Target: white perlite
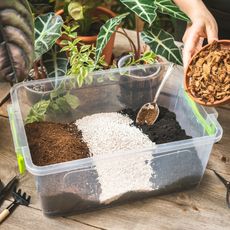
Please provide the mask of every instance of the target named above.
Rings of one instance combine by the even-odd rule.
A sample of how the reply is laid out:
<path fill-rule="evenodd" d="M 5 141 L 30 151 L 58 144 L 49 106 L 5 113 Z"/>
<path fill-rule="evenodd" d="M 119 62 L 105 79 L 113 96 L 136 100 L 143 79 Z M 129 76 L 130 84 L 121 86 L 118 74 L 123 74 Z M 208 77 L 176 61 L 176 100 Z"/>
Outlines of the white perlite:
<path fill-rule="evenodd" d="M 95 159 L 95 163 L 102 191 L 100 195 L 100 201 L 103 203 L 109 203 L 114 200 L 118 199 L 122 195 L 131 191 L 136 192 L 147 191 L 151 191 L 153 186 L 150 181 L 150 179 L 153 175 L 153 170 L 150 164 L 152 157 L 152 151 L 140 152 L 141 149 L 149 147 L 153 148 L 156 145 L 144 134 L 139 129 L 134 126 L 129 126 L 133 121 L 127 116 L 114 112 L 112 113 L 99 113 L 84 117 L 76 121 L 76 124 L 82 132 L 83 138 L 88 145 L 91 155 L 94 156 L 109 154 L 119 151 L 133 150 L 132 151 L 140 150 L 135 153 L 129 153 L 125 155 L 118 155 L 120 156 L 113 155 L 108 159 Z"/>
<path fill-rule="evenodd" d="M 76 124 L 82 132 L 84 140 L 87 142 L 91 154 L 95 156 L 99 155 L 103 155 L 107 153 L 111 153 L 120 150 L 130 150 L 141 149 L 144 147 L 151 147 L 155 144 L 148 138 L 148 136 L 142 133 L 138 128 L 130 126 L 133 121 L 127 116 L 117 113 L 99 113 L 84 117 L 76 121 Z"/>

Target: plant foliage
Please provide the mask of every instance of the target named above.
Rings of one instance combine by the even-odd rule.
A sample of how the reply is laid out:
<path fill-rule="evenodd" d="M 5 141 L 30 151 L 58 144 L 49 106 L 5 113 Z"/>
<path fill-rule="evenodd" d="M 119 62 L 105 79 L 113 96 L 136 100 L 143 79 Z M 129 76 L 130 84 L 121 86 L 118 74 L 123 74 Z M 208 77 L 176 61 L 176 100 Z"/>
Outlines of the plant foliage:
<path fill-rule="evenodd" d="M 68 60 L 67 56 L 65 52 L 60 52 L 60 48 L 56 45 L 54 45 L 49 51 L 42 56 L 43 63 L 46 69 L 48 78 L 57 78 L 61 76 L 65 76 L 66 72 L 67 72 Z"/>
<path fill-rule="evenodd" d="M 120 0 L 120 1 L 137 15 L 142 19 L 148 23 L 150 25 L 153 23 L 156 18 L 157 14 L 156 13 L 156 7 L 153 1 L 145 0 Z"/>
<path fill-rule="evenodd" d="M 13 0 L 9 1 L 0 1 L 0 80 L 6 80 L 12 82 L 19 82 L 25 79 L 26 75 L 27 76 L 33 62 L 34 54 L 33 52 L 34 48 L 34 37 L 33 20 L 31 11 L 27 1 L 22 1 Z"/>
<path fill-rule="evenodd" d="M 67 40 L 63 40 L 61 44 L 64 46 L 61 51 L 65 51 L 69 53 L 70 58 L 69 59 L 70 68 L 68 72 L 68 75 L 73 75 L 76 77 L 78 85 L 81 87 L 84 81 L 90 72 L 97 70 L 102 69 L 106 64 L 103 57 L 98 56 L 98 60 L 95 64 L 96 49 L 94 45 L 86 45 L 82 44 L 79 38 L 77 38 L 71 41 Z M 63 33 L 69 37 L 71 37 L 75 30 L 75 28 L 67 27 L 69 26 L 64 26 L 65 31 Z"/>
<path fill-rule="evenodd" d="M 164 57 L 170 61 L 174 62 L 178 64 L 182 64 L 181 51 L 174 43 L 174 38 L 168 33 L 158 27 L 159 22 L 157 20 L 157 12 L 169 15 L 175 18 L 187 21 L 190 19 L 170 0 L 154 0 L 151 2 L 148 0 L 120 0 L 129 10 L 133 11 L 136 15 L 142 19 L 147 23 L 144 28 L 145 28 L 142 33 L 142 37 L 145 43 L 149 45 L 153 52 Z M 111 36 L 116 30 L 117 25 L 121 23 L 126 17 L 127 13 L 116 17 L 107 21 L 101 29 L 98 36 L 96 46 L 96 61 L 97 61 Z M 140 54 L 135 53 L 135 60 L 138 56 L 140 59 Z"/>
<path fill-rule="evenodd" d="M 146 44 L 148 44 L 150 47 L 155 53 L 164 57 L 168 60 L 177 64 L 178 64 L 182 65 L 182 61 L 181 50 L 175 45 L 173 37 L 168 33 L 161 29 L 157 28 L 153 28 L 149 29 L 145 29 L 142 33 L 142 38 Z"/>
<path fill-rule="evenodd" d="M 54 113 L 68 113 L 72 109 L 76 109 L 79 105 L 79 100 L 76 96 L 72 95 L 68 92 L 64 93 L 62 87 L 58 87 L 54 91 L 50 93 L 50 98 L 47 100 L 42 100 L 33 105 L 30 110 L 29 113 L 26 118 L 25 123 L 31 123 L 35 122 L 44 121 L 46 116 L 46 115 Z"/>
<path fill-rule="evenodd" d="M 55 43 L 57 39 L 61 36 L 61 30 L 63 23 L 63 21 L 61 17 L 52 13 L 47 13 L 47 14 L 39 16 L 35 18 L 35 58 L 36 60 L 40 58 L 43 54 L 50 50 Z"/>
<path fill-rule="evenodd" d="M 116 29 L 116 28 L 129 13 L 125 13 L 110 19 L 102 26 L 98 35 L 97 41 L 96 44 L 96 53 L 95 62 L 97 63 L 101 55 L 104 48 L 108 42 L 112 35 Z"/>
<path fill-rule="evenodd" d="M 164 14 L 167 14 L 173 17 L 174 18 L 181 19 L 179 20 L 189 21 L 189 18 L 174 4 L 173 4 L 171 0 L 155 0 L 154 3 L 156 6 L 158 11 Z"/>

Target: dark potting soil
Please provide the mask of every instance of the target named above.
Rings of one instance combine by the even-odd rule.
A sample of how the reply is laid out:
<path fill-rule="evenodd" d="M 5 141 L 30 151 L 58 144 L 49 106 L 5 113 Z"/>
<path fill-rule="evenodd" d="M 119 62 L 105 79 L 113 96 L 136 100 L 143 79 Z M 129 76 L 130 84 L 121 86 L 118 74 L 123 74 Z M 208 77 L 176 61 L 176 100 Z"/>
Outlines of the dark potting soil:
<path fill-rule="evenodd" d="M 89 150 L 86 143 L 82 139 L 82 133 L 78 130 L 76 125 L 72 124 L 64 124 L 48 122 L 35 122 L 30 124 L 26 124 L 25 128 L 31 153 L 33 163 L 38 166 L 42 166 L 74 160 L 80 159 L 84 158 L 89 157 Z"/>
<path fill-rule="evenodd" d="M 145 124 L 143 125 L 137 125 L 135 122 L 136 117 L 139 110 L 139 109 L 135 110 L 135 111 L 131 109 L 125 109 L 121 111 L 122 114 L 126 114 L 134 121 L 134 125 L 140 128 L 144 134 L 148 135 L 151 141 L 155 142 L 157 144 L 169 143 L 170 142 L 188 139 L 193 138 L 190 136 L 186 135 L 185 130 L 182 129 L 180 125 L 176 119 L 176 115 L 165 107 L 159 106 L 160 113 L 158 118 L 156 122 L 153 125 L 149 126 Z"/>

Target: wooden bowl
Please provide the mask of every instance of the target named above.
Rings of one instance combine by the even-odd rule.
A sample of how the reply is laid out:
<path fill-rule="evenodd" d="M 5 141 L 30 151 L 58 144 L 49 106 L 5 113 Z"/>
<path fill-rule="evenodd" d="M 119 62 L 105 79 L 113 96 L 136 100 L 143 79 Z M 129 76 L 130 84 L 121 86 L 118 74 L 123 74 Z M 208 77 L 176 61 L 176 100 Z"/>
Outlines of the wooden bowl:
<path fill-rule="evenodd" d="M 188 67 L 185 73 L 184 82 L 184 88 L 185 90 L 188 94 L 195 102 L 204 106 L 209 106 L 213 107 L 225 104 L 230 103 L 230 96 L 223 98 L 222 100 L 214 101 L 214 103 L 206 102 L 203 101 L 198 98 L 195 97 L 189 89 L 189 81 L 190 77 L 188 75 L 188 69 L 189 69 Z M 230 40 L 218 40 L 217 42 L 221 45 L 221 49 L 228 49 L 230 53 Z M 189 65 L 189 67 L 192 63 L 194 59 L 198 54 L 210 46 L 212 44 L 207 44 L 192 57 L 190 62 Z"/>

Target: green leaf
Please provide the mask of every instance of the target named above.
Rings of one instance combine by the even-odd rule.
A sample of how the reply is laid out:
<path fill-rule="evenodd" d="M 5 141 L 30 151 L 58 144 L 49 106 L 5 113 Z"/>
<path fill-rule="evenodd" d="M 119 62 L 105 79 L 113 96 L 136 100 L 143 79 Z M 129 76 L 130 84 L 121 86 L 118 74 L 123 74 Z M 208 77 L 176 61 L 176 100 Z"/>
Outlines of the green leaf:
<path fill-rule="evenodd" d="M 180 19 L 186 21 L 190 21 L 190 20 L 187 16 L 187 15 L 182 12 L 171 0 L 155 0 L 154 4 L 157 6 L 157 10 L 164 14 L 167 14 L 175 18 Z"/>
<path fill-rule="evenodd" d="M 96 46 L 96 50 L 95 63 L 97 63 L 98 62 L 104 48 L 108 42 L 114 32 L 115 32 L 116 28 L 121 22 L 129 13 L 126 13 L 110 19 L 106 21 L 106 22 L 101 28 L 97 38 Z"/>
<path fill-rule="evenodd" d="M 54 13 L 50 13 L 36 17 L 35 22 L 35 58 L 36 60 L 40 58 L 43 54 L 50 50 L 53 45 L 54 45 L 56 41 L 61 35 L 61 29 L 63 24 L 63 20 L 62 19 L 59 15 L 55 15 Z"/>
<path fill-rule="evenodd" d="M 150 25 L 153 23 L 156 18 L 157 14 L 156 13 L 156 6 L 155 6 L 153 1 L 145 0 L 120 0 L 123 4 L 131 10 L 138 16 L 148 23 Z"/>
<path fill-rule="evenodd" d="M 4 1 L 0 0 L 0 81 L 4 81 L 17 82 L 23 81 L 27 76 L 33 62 L 34 56 L 34 32 L 33 19 L 31 11 L 29 5 L 27 1 L 20 1 L 16 0 Z"/>
<path fill-rule="evenodd" d="M 43 63 L 47 71 L 48 76 L 46 77 L 51 78 L 57 78 L 61 76 L 65 76 L 65 75 L 67 71 L 68 59 L 65 52 L 60 52 L 60 48 L 56 45 L 54 45 L 51 50 L 44 54 L 42 60 L 43 58 Z"/>
<path fill-rule="evenodd" d="M 142 33 L 142 38 L 147 45 L 149 45 L 153 52 L 164 57 L 169 61 L 178 64 L 182 65 L 182 61 L 181 50 L 175 45 L 173 37 L 168 33 L 161 29 L 157 28 L 151 28 L 153 29 L 146 28 Z"/>
<path fill-rule="evenodd" d="M 130 13 L 123 21 L 123 28 L 130 29 L 130 30 L 134 30 L 135 28 L 135 14 L 134 12 L 130 10 L 125 7 L 124 6 L 120 1 L 116 1 L 112 4 L 111 9 L 112 11 L 117 13 L 118 14 L 122 14 L 127 12 L 131 12 Z"/>
<path fill-rule="evenodd" d="M 40 121 L 44 120 L 44 118 L 50 104 L 50 101 L 48 100 L 42 100 L 37 103 L 33 105 L 29 112 L 29 113 L 26 118 L 25 123 L 28 124 L 26 123 L 31 123 Z"/>
<path fill-rule="evenodd" d="M 68 95 L 67 93 L 64 97 L 66 101 L 72 109 L 75 109 L 79 106 L 80 102 L 79 104 L 79 99 L 75 96 L 68 93 Z"/>
<path fill-rule="evenodd" d="M 68 12 L 71 17 L 75 20 L 80 20 L 84 19 L 84 15 L 83 6 L 80 2 L 70 2 L 70 4 L 68 6 Z"/>
<path fill-rule="evenodd" d="M 59 107 L 58 111 L 61 112 L 68 112 L 70 108 L 69 105 L 64 97 L 57 97 L 59 98 L 55 99 L 55 101 L 51 103 L 57 103 L 55 104 Z"/>

